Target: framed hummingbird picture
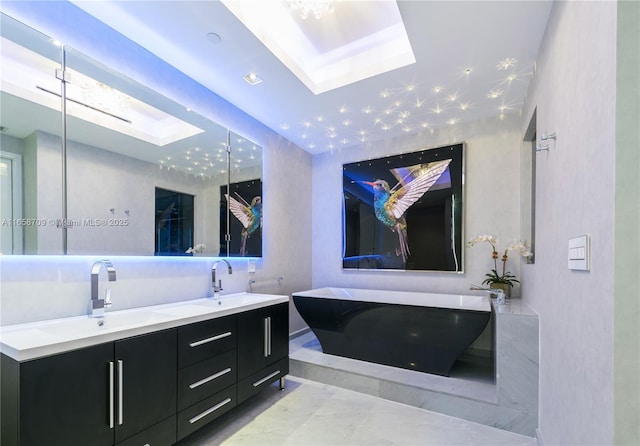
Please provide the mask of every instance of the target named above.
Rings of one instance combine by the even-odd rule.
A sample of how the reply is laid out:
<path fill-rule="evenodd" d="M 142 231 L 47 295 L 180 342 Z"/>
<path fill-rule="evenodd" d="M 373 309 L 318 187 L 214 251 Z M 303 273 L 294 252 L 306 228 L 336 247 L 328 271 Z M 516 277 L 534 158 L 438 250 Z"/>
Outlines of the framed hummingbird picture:
<path fill-rule="evenodd" d="M 463 195 L 464 143 L 435 148 L 418 150 L 414 152 L 357 162 L 343 165 L 343 269 L 386 270 L 410 270 L 452 272 L 463 273 L 463 221 L 464 199 Z"/>
<path fill-rule="evenodd" d="M 226 185 L 221 186 L 220 221 L 220 256 L 241 257 L 262 257 L 262 179 L 255 179 L 231 184 L 228 193 Z M 227 224 L 227 215 L 229 215 L 229 248 L 227 254 L 227 244 L 225 239 Z"/>

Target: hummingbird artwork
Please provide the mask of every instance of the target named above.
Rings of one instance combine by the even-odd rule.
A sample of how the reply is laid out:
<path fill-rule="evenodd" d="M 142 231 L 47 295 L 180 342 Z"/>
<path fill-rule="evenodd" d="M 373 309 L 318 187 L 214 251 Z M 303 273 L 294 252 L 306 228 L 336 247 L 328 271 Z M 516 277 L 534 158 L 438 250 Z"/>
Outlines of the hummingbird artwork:
<path fill-rule="evenodd" d="M 257 196 L 252 199 L 251 204 L 248 203 L 236 192 L 237 199 L 226 194 L 224 194 L 229 204 L 229 208 L 232 213 L 241 223 L 243 227 L 241 234 L 241 239 L 240 256 L 246 256 L 246 244 L 247 240 L 257 229 L 262 227 L 262 200 L 261 196 Z"/>
<path fill-rule="evenodd" d="M 409 248 L 405 215 L 409 208 L 421 198 L 437 181 L 449 166 L 451 159 L 395 169 L 390 170 L 399 182 L 391 189 L 387 181 L 380 179 L 373 181 L 359 181 L 372 187 L 374 194 L 373 205 L 376 217 L 380 222 L 398 235 L 398 246 L 396 250 L 396 255 L 401 256 L 405 263 L 410 253 Z"/>

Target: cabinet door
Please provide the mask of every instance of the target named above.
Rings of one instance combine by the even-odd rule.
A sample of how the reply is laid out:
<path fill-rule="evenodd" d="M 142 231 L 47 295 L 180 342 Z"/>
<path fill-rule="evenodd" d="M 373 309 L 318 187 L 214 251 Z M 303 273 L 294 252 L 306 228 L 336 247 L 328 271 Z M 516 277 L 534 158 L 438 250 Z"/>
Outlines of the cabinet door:
<path fill-rule="evenodd" d="M 27 362 L 20 363 L 20 446 L 86 446 L 90 446 L 113 445 L 113 431 L 109 425 L 110 402 L 109 397 L 110 378 L 109 365 L 113 360 L 113 342 Z"/>
<path fill-rule="evenodd" d="M 238 319 L 238 379 L 241 380 L 288 355 L 288 304 L 285 303 L 254 310 L 239 314 Z"/>
<path fill-rule="evenodd" d="M 267 364 L 271 364 L 289 355 L 289 307 L 288 303 L 284 303 L 268 307 L 268 316 L 271 317 L 271 330 L 270 341 L 271 343 L 270 354 L 267 360 Z"/>
<path fill-rule="evenodd" d="M 116 382 L 116 418 L 115 441 L 117 443 L 171 416 L 176 413 L 177 363 L 177 330 L 172 329 L 115 342 Z"/>

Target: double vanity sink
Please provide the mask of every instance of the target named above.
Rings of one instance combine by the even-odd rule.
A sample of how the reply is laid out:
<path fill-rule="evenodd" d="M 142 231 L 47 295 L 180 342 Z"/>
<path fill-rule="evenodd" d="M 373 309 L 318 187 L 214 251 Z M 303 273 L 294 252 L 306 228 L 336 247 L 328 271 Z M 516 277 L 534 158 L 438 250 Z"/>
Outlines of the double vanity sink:
<path fill-rule="evenodd" d="M 222 296 L 218 298 L 205 298 L 124 310 L 105 312 L 104 317 L 94 318 L 85 315 L 37 322 L 12 325 L 0 328 L 0 352 L 18 361 L 24 361 L 127 337 L 139 335 L 200 321 L 224 316 L 280 303 L 288 302 L 288 296 L 250 293 L 237 293 Z"/>
<path fill-rule="evenodd" d="M 8 446 L 81 446 L 133 446 L 137 445 L 170 446 L 209 423 L 278 380 L 282 390 L 288 369 L 288 296 L 239 293 L 222 296 L 218 299 L 207 298 L 126 310 L 106 312 L 99 318 L 80 316 L 1 327 L 0 331 L 2 412 L 0 444 Z"/>

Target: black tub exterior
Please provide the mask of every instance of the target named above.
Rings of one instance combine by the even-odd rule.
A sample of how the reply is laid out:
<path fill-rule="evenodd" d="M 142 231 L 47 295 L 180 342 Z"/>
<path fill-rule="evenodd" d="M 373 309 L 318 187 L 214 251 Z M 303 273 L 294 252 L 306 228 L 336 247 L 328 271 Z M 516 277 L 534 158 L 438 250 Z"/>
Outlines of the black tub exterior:
<path fill-rule="evenodd" d="M 448 376 L 455 361 L 480 335 L 489 322 L 491 312 L 432 307 L 301 296 L 293 295 L 293 301 L 298 311 L 319 340 L 324 353 L 439 375 Z"/>

